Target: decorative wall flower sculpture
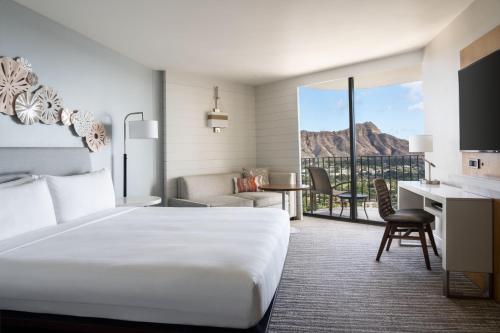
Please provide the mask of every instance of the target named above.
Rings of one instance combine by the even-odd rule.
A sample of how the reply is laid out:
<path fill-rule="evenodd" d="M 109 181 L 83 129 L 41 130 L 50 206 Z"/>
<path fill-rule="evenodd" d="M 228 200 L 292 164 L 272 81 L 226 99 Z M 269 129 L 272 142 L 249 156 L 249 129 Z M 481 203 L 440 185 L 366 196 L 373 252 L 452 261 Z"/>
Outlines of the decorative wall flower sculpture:
<path fill-rule="evenodd" d="M 28 72 L 26 80 L 32 86 L 36 86 L 38 83 L 38 78 L 37 74 L 33 72 L 32 66 L 30 62 L 26 59 L 21 57 L 18 57 L 14 59 L 22 68 Z"/>
<path fill-rule="evenodd" d="M 62 98 L 58 95 L 57 91 L 52 88 L 45 86 L 41 86 L 38 91 L 39 100 L 42 105 L 42 113 L 40 119 L 43 123 L 48 124 L 54 124 L 60 121 L 60 114 L 63 108 Z"/>
<path fill-rule="evenodd" d="M 17 62 L 11 58 L 5 57 L 0 59 L 0 112 L 10 115 L 14 115 L 14 100 L 17 95 L 28 91 L 31 87 L 27 80 L 28 72 Z"/>
<path fill-rule="evenodd" d="M 73 123 L 71 121 L 71 117 L 73 114 L 73 110 L 72 110 L 68 108 L 64 108 L 61 112 L 61 121 L 65 126 L 69 126 Z"/>
<path fill-rule="evenodd" d="M 73 125 L 75 131 L 78 136 L 85 138 L 85 143 L 91 152 L 99 151 L 104 146 L 111 141 L 106 135 L 104 124 L 94 121 L 94 116 L 91 112 L 85 111 L 75 111 L 63 107 L 63 102 L 57 91 L 52 88 L 45 86 L 41 86 L 36 91 L 32 91 L 32 86 L 38 85 L 38 76 L 33 72 L 31 64 L 27 59 L 20 57 L 14 59 L 0 56 L 0 112 L 9 115 L 16 115 L 21 122 L 26 125 L 30 125 L 40 121 L 46 124 L 54 124 L 60 121 L 66 126 Z"/>
<path fill-rule="evenodd" d="M 32 66 L 30 62 L 26 59 L 22 57 L 19 57 L 15 58 L 15 60 L 24 70 L 28 72 L 32 72 Z"/>
<path fill-rule="evenodd" d="M 70 118 L 76 132 L 78 136 L 82 137 L 86 137 L 90 132 L 92 128 L 92 126 L 94 122 L 94 117 L 92 113 L 87 111 L 83 111 L 79 110 L 74 113 L 73 114 Z"/>
<path fill-rule="evenodd" d="M 15 102 L 15 111 L 19 119 L 23 124 L 27 125 L 31 125 L 39 121 L 40 117 L 42 113 L 42 106 L 39 100 L 37 92 L 26 91 L 17 96 Z"/>
<path fill-rule="evenodd" d="M 33 72 L 29 72 L 26 79 L 28 83 L 32 86 L 36 86 L 38 83 L 38 75 Z"/>
<path fill-rule="evenodd" d="M 105 146 L 106 142 L 106 133 L 105 128 L 103 124 L 98 122 L 94 122 L 91 127 L 91 129 L 89 133 L 85 138 L 86 143 L 90 151 L 94 152 L 98 151 L 103 147 Z"/>

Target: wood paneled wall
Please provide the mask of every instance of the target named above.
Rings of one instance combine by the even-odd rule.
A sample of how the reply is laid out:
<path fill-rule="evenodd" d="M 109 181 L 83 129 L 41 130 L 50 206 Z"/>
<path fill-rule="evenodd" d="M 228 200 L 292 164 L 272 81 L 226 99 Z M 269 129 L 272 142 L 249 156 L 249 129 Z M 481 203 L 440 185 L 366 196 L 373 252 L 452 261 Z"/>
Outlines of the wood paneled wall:
<path fill-rule="evenodd" d="M 462 155 L 462 170 L 464 174 L 473 176 L 494 177 L 500 177 L 500 153 L 476 153 L 464 152 Z M 500 49 L 500 25 L 495 28 L 460 51 L 460 63 L 462 69 L 478 60 Z M 494 221 L 493 226 L 494 248 L 494 284 L 495 300 L 500 303 L 500 198 L 494 200 L 494 210 L 493 215 Z M 477 169 L 467 167 L 467 161 L 471 159 L 481 159 L 481 167 Z"/>
<path fill-rule="evenodd" d="M 494 52 L 500 48 L 500 25 L 495 28 L 460 51 L 460 63 L 462 69 L 482 58 Z"/>
<path fill-rule="evenodd" d="M 166 123 L 165 129 L 166 135 L 166 149 L 165 156 L 166 170 L 165 177 L 167 198 L 177 196 L 177 178 L 183 176 L 239 171 L 244 167 L 252 167 L 256 165 L 255 99 L 253 87 L 220 79 L 171 70 L 167 70 L 165 87 Z M 214 133 L 212 129 L 207 126 L 207 114 L 214 106 L 214 86 L 218 86 L 220 98 L 219 102 L 221 110 L 229 114 L 229 127 L 224 129 L 219 133 Z"/>

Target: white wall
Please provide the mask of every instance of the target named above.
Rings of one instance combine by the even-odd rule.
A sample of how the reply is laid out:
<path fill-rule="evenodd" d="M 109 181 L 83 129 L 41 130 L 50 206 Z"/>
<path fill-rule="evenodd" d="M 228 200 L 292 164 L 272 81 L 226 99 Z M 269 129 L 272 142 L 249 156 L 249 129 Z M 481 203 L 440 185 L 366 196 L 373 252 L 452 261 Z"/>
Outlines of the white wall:
<path fill-rule="evenodd" d="M 167 70 L 165 87 L 166 123 L 166 175 L 166 197 L 175 197 L 177 193 L 176 178 L 181 176 L 239 171 L 246 166 L 253 167 L 256 163 L 256 153 L 254 87 L 252 87 L 213 78 L 178 72 L 173 70 Z M 212 129 L 207 126 L 207 114 L 214 106 L 214 86 L 219 86 L 219 109 L 229 114 L 229 128 L 223 129 L 221 133 L 213 133 Z"/>
<path fill-rule="evenodd" d="M 500 0 L 476 0 L 433 40 L 425 47 L 423 62 L 423 96 L 426 132 L 434 135 L 434 153 L 428 153 L 427 157 L 437 165 L 432 178 L 447 179 L 451 174 L 461 174 L 461 155 L 459 151 L 459 118 L 458 73 L 460 66 L 460 50 L 495 27 L 500 23 Z"/>
<path fill-rule="evenodd" d="M 52 86 L 60 93 L 67 107 L 92 111 L 96 118 L 107 125 L 108 134 L 111 138 L 111 144 L 102 152 L 92 154 L 95 168 L 106 166 L 112 167 L 116 192 L 121 195 L 122 185 L 122 176 L 123 117 L 130 112 L 144 111 L 146 118 L 160 119 L 161 115 L 162 85 L 162 75 L 135 62 L 87 38 L 9 0 L 0 0 L 0 56 L 21 56 L 27 58 L 32 64 L 41 84 Z M 57 125 L 48 125 L 38 124 L 27 126 L 18 124 L 9 116 L 0 113 L 0 146 L 5 147 L 27 146 L 38 147 L 83 147 L 83 139 L 73 135 L 68 127 Z M 140 142 L 138 140 L 129 144 L 129 195 L 138 195 L 161 194 L 163 189 L 161 182 L 163 171 L 161 147 L 160 142 Z"/>
<path fill-rule="evenodd" d="M 257 87 L 256 92 L 257 156 L 257 166 L 263 167 L 268 166 L 275 171 L 284 171 L 295 172 L 300 176 L 300 157 L 299 116 L 297 90 L 299 86 L 359 75 L 370 74 L 419 65 L 422 60 L 422 53 L 420 49 L 412 52 L 347 66 L 302 76 Z M 300 198 L 297 202 L 301 202 Z"/>

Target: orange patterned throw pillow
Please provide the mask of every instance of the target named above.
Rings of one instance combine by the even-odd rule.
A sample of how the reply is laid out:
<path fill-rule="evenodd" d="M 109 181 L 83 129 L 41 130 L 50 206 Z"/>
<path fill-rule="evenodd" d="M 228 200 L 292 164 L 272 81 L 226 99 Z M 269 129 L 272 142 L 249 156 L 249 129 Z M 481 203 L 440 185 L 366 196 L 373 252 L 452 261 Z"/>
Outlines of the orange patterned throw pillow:
<path fill-rule="evenodd" d="M 260 185 L 260 176 L 252 176 L 247 178 L 235 177 L 233 178 L 234 184 L 234 189 L 235 193 L 248 192 L 257 192 Z"/>

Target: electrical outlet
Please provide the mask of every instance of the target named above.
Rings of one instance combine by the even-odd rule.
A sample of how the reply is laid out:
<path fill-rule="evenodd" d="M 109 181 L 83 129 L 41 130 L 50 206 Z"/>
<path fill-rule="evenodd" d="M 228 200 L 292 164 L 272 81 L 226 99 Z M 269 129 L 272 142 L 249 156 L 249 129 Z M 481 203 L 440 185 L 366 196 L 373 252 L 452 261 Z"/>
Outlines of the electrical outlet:
<path fill-rule="evenodd" d="M 481 163 L 480 159 L 468 159 L 468 165 L 466 165 L 470 168 L 479 169 L 481 167 Z"/>

